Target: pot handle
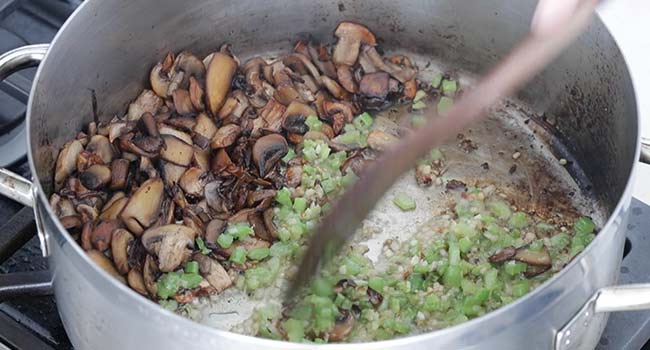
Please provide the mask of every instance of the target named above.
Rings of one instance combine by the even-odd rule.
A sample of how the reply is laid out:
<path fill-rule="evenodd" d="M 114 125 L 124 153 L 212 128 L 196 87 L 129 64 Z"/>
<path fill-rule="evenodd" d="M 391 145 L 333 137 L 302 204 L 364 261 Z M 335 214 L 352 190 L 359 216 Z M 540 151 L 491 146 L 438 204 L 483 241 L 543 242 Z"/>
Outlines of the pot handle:
<path fill-rule="evenodd" d="M 3 80 L 10 75 L 20 70 L 36 66 L 42 61 L 49 47 L 49 44 L 37 44 L 17 48 L 0 55 L 0 80 Z M 0 195 L 7 197 L 29 207 L 35 207 L 35 201 L 36 189 L 29 180 L 4 168 L 0 168 Z M 43 256 L 49 256 L 49 252 L 47 235 L 43 229 L 42 223 L 38 210 L 34 210 L 37 231 Z"/>
<path fill-rule="evenodd" d="M 650 283 L 644 284 L 632 284 L 617 286 L 605 287 L 600 289 L 593 295 L 576 315 L 561 329 L 557 333 L 555 339 L 555 350 L 561 350 L 577 349 L 581 346 L 579 341 L 587 330 L 596 313 L 623 311 L 645 310 L 650 309 Z"/>
<path fill-rule="evenodd" d="M 641 162 L 643 162 L 647 164 L 650 164 L 650 138 L 647 138 L 642 136 L 641 139 L 641 154 L 640 158 Z"/>

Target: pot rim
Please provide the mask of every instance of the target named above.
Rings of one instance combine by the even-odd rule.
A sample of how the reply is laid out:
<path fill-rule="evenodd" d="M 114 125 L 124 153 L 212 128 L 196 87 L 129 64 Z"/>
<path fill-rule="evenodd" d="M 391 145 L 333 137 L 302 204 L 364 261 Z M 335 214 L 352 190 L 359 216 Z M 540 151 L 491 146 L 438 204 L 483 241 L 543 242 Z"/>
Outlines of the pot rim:
<path fill-rule="evenodd" d="M 91 260 L 79 245 L 62 225 L 58 219 L 53 219 L 56 228 L 62 235 L 75 253 L 110 285 L 124 293 L 131 301 L 139 303 L 153 313 L 158 313 L 183 327 L 197 327 L 201 333 L 208 334 L 212 337 L 221 337 L 229 340 L 253 343 L 271 348 L 294 349 L 316 348 L 323 349 L 350 349 L 350 345 L 369 349 L 390 348 L 424 342 L 440 337 L 466 331 L 483 322 L 489 322 L 499 318 L 524 304 L 534 297 L 549 289 L 559 279 L 582 260 L 585 255 L 592 249 L 596 242 L 606 239 L 604 234 L 597 234 L 595 238 L 588 246 L 560 271 L 529 293 L 511 303 L 478 317 L 453 326 L 430 332 L 386 340 L 356 343 L 312 344 L 295 343 L 287 341 L 274 340 L 241 334 L 215 328 L 188 319 L 163 308 L 151 300 L 137 293 L 126 285 L 121 283 L 95 264 Z M 632 84 L 632 92 L 634 96 L 634 110 L 637 121 L 637 130 L 634 160 L 624 190 L 611 214 L 600 232 L 614 231 L 615 219 L 618 215 L 629 203 L 632 193 L 635 175 L 638 171 L 640 152 L 641 129 L 639 126 L 641 118 L 638 111 L 639 97 L 636 93 L 626 59 L 621 55 L 625 64 L 625 70 Z M 26 118 L 28 163 L 33 177 L 33 184 L 37 190 L 36 202 L 40 199 L 48 216 L 56 218 L 41 184 L 35 166 L 31 142 L 32 130 L 31 115 L 32 107 L 35 103 L 35 95 L 30 93 L 27 105 Z M 39 66 L 33 81 L 32 92 L 39 82 L 40 77 L 47 64 L 51 48 L 56 47 L 61 37 L 75 17 L 84 15 L 83 11 L 91 11 L 89 3 L 96 3 L 91 1 L 86 1 L 79 6 L 62 26 L 50 44 L 50 48 Z M 595 20 L 605 27 L 609 35 L 613 38 L 616 49 L 620 52 L 620 47 L 602 19 L 596 13 Z M 583 305 L 577 305 L 578 309 Z"/>

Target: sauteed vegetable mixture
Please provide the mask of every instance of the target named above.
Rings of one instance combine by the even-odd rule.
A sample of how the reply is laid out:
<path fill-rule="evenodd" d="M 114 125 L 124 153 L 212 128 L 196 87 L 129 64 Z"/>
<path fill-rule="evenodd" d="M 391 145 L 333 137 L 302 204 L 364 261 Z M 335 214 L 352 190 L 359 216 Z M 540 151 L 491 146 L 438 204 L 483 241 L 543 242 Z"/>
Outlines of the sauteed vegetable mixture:
<path fill-rule="evenodd" d="M 116 279 L 168 309 L 187 315 L 200 297 L 218 298 L 225 289 L 238 288 L 252 297 L 291 278 L 312 231 L 346 186 L 362 176 L 365 165 L 423 122 L 423 111 L 433 107 L 443 114 L 463 88 L 451 73 L 440 73 L 425 81 L 418 78 L 418 69 L 406 55 L 383 56 L 374 35 L 363 25 L 342 21 L 333 33 L 339 39 L 334 46 L 298 40 L 292 52 L 273 58 L 254 57 L 241 63 L 227 44 L 202 59 L 188 51 L 168 54 L 150 70 L 150 85 L 129 106 L 127 112 L 104 123 L 93 123 L 64 145 L 57 158 L 51 204 L 64 227 L 75 236 L 90 258 Z M 592 240 L 597 229 L 591 218 L 549 211 L 542 213 L 516 206 L 508 194 L 491 184 L 467 184 L 459 180 L 441 178 L 448 165 L 443 150 L 434 149 L 416 165 L 414 181 L 423 187 L 435 186 L 448 193 L 448 199 L 409 241 L 385 240 L 379 261 L 373 265 L 363 244 L 353 244 L 291 305 L 272 304 L 259 308 L 252 318 L 234 330 L 275 339 L 326 342 L 383 339 L 450 326 L 489 312 L 529 292 L 560 269 Z M 376 114 L 396 106 L 405 106 L 410 115 L 406 124 Z M 416 210 L 418 200 L 400 191 L 391 200 L 402 211 Z M 469 153 L 477 148 L 470 140 L 460 140 L 458 147 Z M 363 229 L 359 236 L 373 235 Z"/>

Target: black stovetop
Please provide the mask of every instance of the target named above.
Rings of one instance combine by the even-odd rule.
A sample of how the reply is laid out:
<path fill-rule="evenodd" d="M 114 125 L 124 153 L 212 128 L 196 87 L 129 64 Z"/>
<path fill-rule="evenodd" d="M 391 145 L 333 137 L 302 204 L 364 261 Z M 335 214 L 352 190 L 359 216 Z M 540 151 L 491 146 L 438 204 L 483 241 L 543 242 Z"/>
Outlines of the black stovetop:
<path fill-rule="evenodd" d="M 58 314 L 53 296 L 21 296 L 0 303 L 0 349 L 72 349 Z M 0 0 L 0 53 L 23 45 L 50 42 L 58 29 L 81 1 L 77 0 Z M 4 198 L 0 197 L 0 277 L 9 278 L 24 273 L 34 276 L 44 275 L 48 268 L 46 260 L 41 255 L 31 209 Z M 25 141 L 23 136 L 25 107 L 29 89 L 35 70 L 31 69 L 13 75 L 6 82 L 0 82 L 0 165 L 29 178 L 30 174 L 25 155 Z M 628 240 L 621 270 L 621 283 L 647 282 L 650 252 L 650 206 L 634 199 L 632 205 L 632 213 L 628 227 Z M 650 336 L 650 311 L 630 313 L 613 314 L 598 347 L 599 350 L 640 349 L 650 349 L 650 344 L 643 345 Z"/>

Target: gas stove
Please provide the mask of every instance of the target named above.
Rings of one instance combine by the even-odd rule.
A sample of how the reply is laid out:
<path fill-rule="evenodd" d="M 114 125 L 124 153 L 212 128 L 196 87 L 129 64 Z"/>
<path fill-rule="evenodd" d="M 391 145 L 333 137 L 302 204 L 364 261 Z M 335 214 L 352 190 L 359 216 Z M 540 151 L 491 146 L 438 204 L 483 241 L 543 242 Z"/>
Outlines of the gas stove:
<path fill-rule="evenodd" d="M 58 314 L 47 271 L 47 260 L 41 257 L 32 210 L 0 196 L 0 291 L 15 296 L 0 304 L 0 349 L 72 349 Z M 81 1 L 77 0 L 0 0 L 0 53 L 22 45 L 50 42 L 58 29 Z M 26 159 L 25 132 L 25 107 L 35 69 L 18 72 L 0 84 L 0 165 L 29 178 L 30 174 Z M 650 238 L 647 234 L 650 229 L 650 206 L 639 200 L 633 199 L 620 278 L 620 284 L 648 282 L 650 262 Z M 637 349 L 650 349 L 650 311 L 633 312 L 612 314 L 597 349 L 602 350 Z M 22 281 L 24 286 L 7 290 L 8 284 L 15 285 Z M 642 170 L 650 175 L 650 166 Z"/>

